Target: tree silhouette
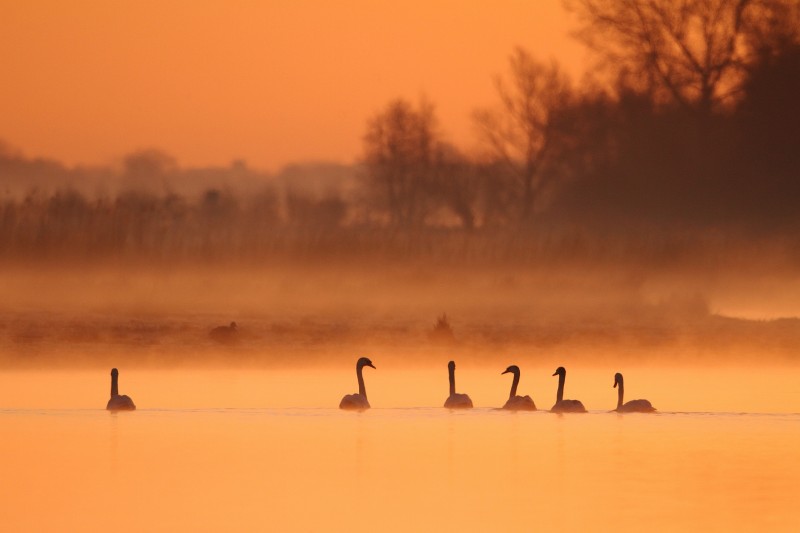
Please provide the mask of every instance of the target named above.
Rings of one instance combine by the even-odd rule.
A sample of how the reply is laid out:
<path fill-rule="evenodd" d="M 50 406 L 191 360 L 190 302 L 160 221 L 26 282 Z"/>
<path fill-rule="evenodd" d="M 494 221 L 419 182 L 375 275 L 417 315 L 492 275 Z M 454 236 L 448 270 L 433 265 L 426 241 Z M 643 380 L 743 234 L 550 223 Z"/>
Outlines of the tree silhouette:
<path fill-rule="evenodd" d="M 565 3 L 577 13 L 583 23 L 577 37 L 601 55 L 603 63 L 616 74 L 626 77 L 628 85 L 640 87 L 658 100 L 674 102 L 685 109 L 707 113 L 727 102 L 738 93 L 747 61 L 747 34 L 751 16 L 755 16 L 755 0 L 572 0 Z"/>
<path fill-rule="evenodd" d="M 547 65 L 538 62 L 525 50 L 517 48 L 509 59 L 510 82 L 501 77 L 497 78 L 496 82 L 500 103 L 496 108 L 477 110 L 474 116 L 482 140 L 488 151 L 490 161 L 497 163 L 496 169 L 502 168 L 512 179 L 520 219 L 527 220 L 533 213 L 536 202 L 553 174 L 547 172 L 548 159 L 553 151 L 557 135 L 557 122 L 555 118 L 558 109 L 565 106 L 570 98 L 570 83 L 555 63 Z M 497 184 L 503 185 L 500 176 Z"/>
<path fill-rule="evenodd" d="M 399 99 L 388 104 L 385 109 L 369 121 L 364 141 L 367 197 L 387 212 L 392 225 L 398 227 L 417 227 L 423 224 L 437 204 L 437 164 L 443 157 L 444 145 L 436 129 L 436 123 L 433 106 L 423 100 L 416 109 L 407 101 Z"/>

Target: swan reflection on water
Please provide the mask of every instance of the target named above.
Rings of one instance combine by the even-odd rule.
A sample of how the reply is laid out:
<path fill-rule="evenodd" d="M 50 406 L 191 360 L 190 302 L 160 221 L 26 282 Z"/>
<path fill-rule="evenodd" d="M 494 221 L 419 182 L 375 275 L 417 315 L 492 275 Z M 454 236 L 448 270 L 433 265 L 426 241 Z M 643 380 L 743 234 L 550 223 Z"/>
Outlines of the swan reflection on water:
<path fill-rule="evenodd" d="M 363 357 L 357 361 L 356 369 L 359 388 L 359 393 L 346 395 L 342 399 L 339 406 L 340 409 L 353 410 L 362 410 L 369 409 L 370 405 L 368 401 L 363 376 L 363 367 L 368 366 L 374 369 L 375 368 L 370 359 Z"/>

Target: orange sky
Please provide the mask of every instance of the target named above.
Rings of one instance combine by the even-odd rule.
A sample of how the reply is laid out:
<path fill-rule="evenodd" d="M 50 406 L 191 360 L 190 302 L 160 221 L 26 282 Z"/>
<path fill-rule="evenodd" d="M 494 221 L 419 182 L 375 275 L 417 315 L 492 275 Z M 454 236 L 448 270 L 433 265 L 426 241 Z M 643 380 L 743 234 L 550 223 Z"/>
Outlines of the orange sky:
<path fill-rule="evenodd" d="M 440 0 L 389 2 L 372 0 L 154 1 L 86 1 L 2 0 L 0 23 L 0 137 L 29 156 L 42 155 L 75 163 L 108 163 L 137 148 L 160 147 L 187 165 L 224 164 L 241 157 L 254 166 L 274 170 L 289 162 L 312 159 L 348 162 L 359 156 L 365 121 L 393 97 L 416 99 L 423 94 L 436 104 L 442 126 L 448 138 L 464 146 L 472 143 L 471 110 L 494 101 L 493 76 L 505 70 L 507 58 L 515 45 L 524 46 L 541 59 L 556 58 L 575 76 L 585 61 L 582 47 L 567 36 L 571 23 L 559 0 L 496 0 L 492 1 Z"/>

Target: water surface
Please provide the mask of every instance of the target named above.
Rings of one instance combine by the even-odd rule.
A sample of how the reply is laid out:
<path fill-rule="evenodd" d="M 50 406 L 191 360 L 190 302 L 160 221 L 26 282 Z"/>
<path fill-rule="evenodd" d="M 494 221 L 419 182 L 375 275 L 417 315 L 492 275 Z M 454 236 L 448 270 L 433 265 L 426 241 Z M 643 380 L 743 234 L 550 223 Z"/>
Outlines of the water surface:
<path fill-rule="evenodd" d="M 137 412 L 112 414 L 100 409 L 0 409 L 2 473 L 0 516 L 6 531 L 106 531 L 111 523 L 119 531 L 219 530 L 324 531 L 418 531 L 645 530 L 798 530 L 797 488 L 800 484 L 800 414 L 663 412 L 653 415 L 620 415 L 603 411 L 561 416 L 543 412 L 514 414 L 483 407 L 469 412 L 449 412 L 440 408 L 376 408 L 364 413 L 342 412 L 334 408 L 140 408 Z"/>

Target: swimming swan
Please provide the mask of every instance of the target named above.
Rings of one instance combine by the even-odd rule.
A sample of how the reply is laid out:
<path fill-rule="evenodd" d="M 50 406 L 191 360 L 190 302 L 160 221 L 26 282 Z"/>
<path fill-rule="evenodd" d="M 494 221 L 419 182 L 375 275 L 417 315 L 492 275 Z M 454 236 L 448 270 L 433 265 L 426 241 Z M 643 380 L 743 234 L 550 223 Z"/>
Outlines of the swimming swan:
<path fill-rule="evenodd" d="M 563 400 L 563 394 L 566 372 L 565 367 L 558 367 L 553 376 L 559 375 L 559 383 L 557 393 L 557 401 L 551 409 L 551 412 L 562 413 L 585 413 L 586 409 L 580 401 L 576 400 Z"/>
<path fill-rule="evenodd" d="M 224 344 L 233 344 L 237 339 L 238 327 L 236 322 L 231 322 L 229 326 L 218 326 L 209 331 L 209 337 L 215 341 Z"/>
<path fill-rule="evenodd" d="M 131 398 L 126 395 L 118 395 L 118 376 L 119 372 L 116 368 L 112 368 L 111 373 L 111 394 L 106 409 L 114 411 L 119 410 L 135 410 L 136 407 Z"/>
<path fill-rule="evenodd" d="M 448 363 L 449 379 L 449 396 L 444 404 L 445 408 L 455 409 L 472 408 L 473 404 L 471 400 L 467 394 L 455 393 L 455 370 L 456 366 L 453 360 Z"/>
<path fill-rule="evenodd" d="M 618 387 L 618 402 L 615 411 L 623 413 L 635 412 L 646 413 L 654 412 L 656 410 L 648 400 L 644 399 L 638 399 L 629 401 L 623 404 L 624 390 L 624 381 L 621 373 L 616 373 L 613 387 Z"/>
<path fill-rule="evenodd" d="M 507 373 L 513 373 L 514 376 L 509 396 L 509 398 L 503 407 L 503 409 L 512 410 L 528 410 L 533 411 L 537 410 L 534 402 L 530 396 L 518 396 L 516 393 L 520 378 L 520 370 L 518 366 L 512 365 L 507 368 L 501 375 Z"/>
<path fill-rule="evenodd" d="M 359 393 L 346 395 L 342 399 L 339 405 L 340 409 L 357 410 L 369 409 L 370 405 L 367 399 L 367 397 L 362 372 L 364 366 L 368 366 L 374 369 L 375 368 L 370 359 L 363 357 L 357 361 L 356 369 L 359 387 Z"/>

